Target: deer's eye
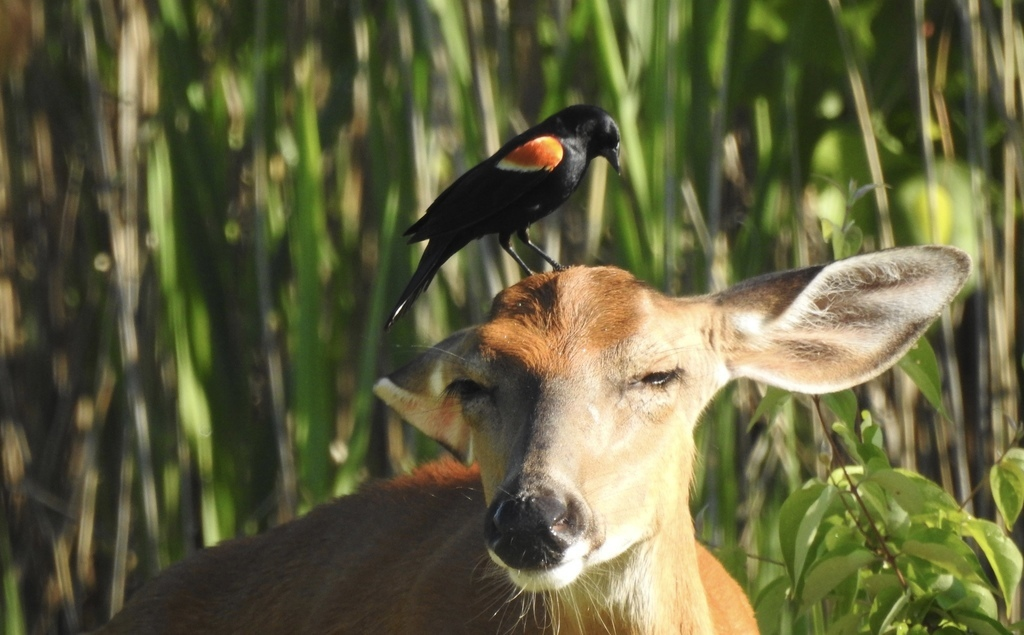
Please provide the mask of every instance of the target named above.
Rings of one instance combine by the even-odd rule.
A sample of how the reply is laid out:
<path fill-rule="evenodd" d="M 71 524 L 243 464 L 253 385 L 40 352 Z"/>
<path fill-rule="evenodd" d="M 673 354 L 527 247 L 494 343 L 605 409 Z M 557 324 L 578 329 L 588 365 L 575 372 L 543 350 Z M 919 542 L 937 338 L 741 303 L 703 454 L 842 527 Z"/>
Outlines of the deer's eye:
<path fill-rule="evenodd" d="M 670 384 L 678 380 L 682 375 L 681 369 L 677 368 L 671 370 L 652 372 L 647 374 L 640 378 L 638 383 L 645 386 L 658 387 L 666 387 Z"/>
<path fill-rule="evenodd" d="M 446 387 L 443 394 L 447 398 L 456 398 L 464 401 L 469 400 L 490 394 L 491 391 L 480 384 L 470 379 L 461 378 L 453 381 Z"/>

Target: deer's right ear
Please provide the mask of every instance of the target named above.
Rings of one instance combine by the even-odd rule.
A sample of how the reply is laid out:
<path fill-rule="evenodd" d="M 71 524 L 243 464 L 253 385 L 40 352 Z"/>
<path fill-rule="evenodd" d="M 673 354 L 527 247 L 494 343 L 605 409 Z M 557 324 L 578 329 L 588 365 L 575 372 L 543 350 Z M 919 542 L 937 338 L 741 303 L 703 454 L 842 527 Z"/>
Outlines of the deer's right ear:
<path fill-rule="evenodd" d="M 458 362 L 464 358 L 464 351 L 474 331 L 467 329 L 453 335 L 431 348 L 391 374 L 378 380 L 373 387 L 374 394 L 395 411 L 406 421 L 440 443 L 453 453 L 463 459 L 468 456 L 470 443 L 470 429 L 463 419 L 460 402 L 446 394 L 446 388 L 457 378 Z"/>

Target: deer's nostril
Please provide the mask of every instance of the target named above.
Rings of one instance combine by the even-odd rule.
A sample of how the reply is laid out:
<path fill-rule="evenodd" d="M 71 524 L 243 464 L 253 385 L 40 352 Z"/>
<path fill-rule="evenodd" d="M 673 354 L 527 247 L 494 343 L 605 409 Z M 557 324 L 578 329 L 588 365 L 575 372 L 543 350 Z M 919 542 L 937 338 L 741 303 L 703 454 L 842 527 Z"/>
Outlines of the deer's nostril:
<path fill-rule="evenodd" d="M 527 533 L 547 532 L 559 524 L 564 524 L 567 511 L 567 506 L 560 500 L 550 496 L 538 497 L 530 497 L 519 499 L 506 499 L 498 505 L 492 517 L 495 527 L 501 531 L 511 531 Z"/>

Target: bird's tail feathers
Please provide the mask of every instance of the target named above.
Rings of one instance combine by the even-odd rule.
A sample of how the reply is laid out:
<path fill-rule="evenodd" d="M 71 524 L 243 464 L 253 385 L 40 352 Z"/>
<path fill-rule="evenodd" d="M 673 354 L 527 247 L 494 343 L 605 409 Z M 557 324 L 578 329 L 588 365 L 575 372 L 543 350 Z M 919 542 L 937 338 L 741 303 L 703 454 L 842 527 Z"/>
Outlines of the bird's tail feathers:
<path fill-rule="evenodd" d="M 439 244 L 436 238 L 429 242 L 412 277 L 401 294 L 398 301 L 385 322 L 384 330 L 389 331 L 395 321 L 407 312 L 418 297 L 428 286 L 440 268 L 459 247 L 454 248 L 449 244 Z"/>

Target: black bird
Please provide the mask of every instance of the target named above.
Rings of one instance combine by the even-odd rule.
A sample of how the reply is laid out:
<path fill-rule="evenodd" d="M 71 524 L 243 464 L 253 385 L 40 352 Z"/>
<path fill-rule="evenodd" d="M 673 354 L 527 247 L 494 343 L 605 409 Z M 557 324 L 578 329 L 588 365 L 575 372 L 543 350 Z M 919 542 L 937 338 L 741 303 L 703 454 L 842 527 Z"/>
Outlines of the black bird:
<path fill-rule="evenodd" d="M 605 157 L 618 172 L 620 136 L 618 126 L 609 114 L 600 108 L 589 105 L 575 105 L 564 109 L 512 139 L 494 154 L 464 174 L 439 195 L 421 218 L 404 232 L 410 243 L 429 241 L 417 268 L 385 324 L 387 331 L 428 285 L 444 262 L 471 241 L 489 234 L 497 234 L 500 246 L 510 254 L 528 275 L 533 273 L 509 243 L 513 234 L 558 270 L 563 267 L 529 239 L 528 229 L 531 224 L 556 210 L 577 188 L 591 160 L 599 155 Z"/>

